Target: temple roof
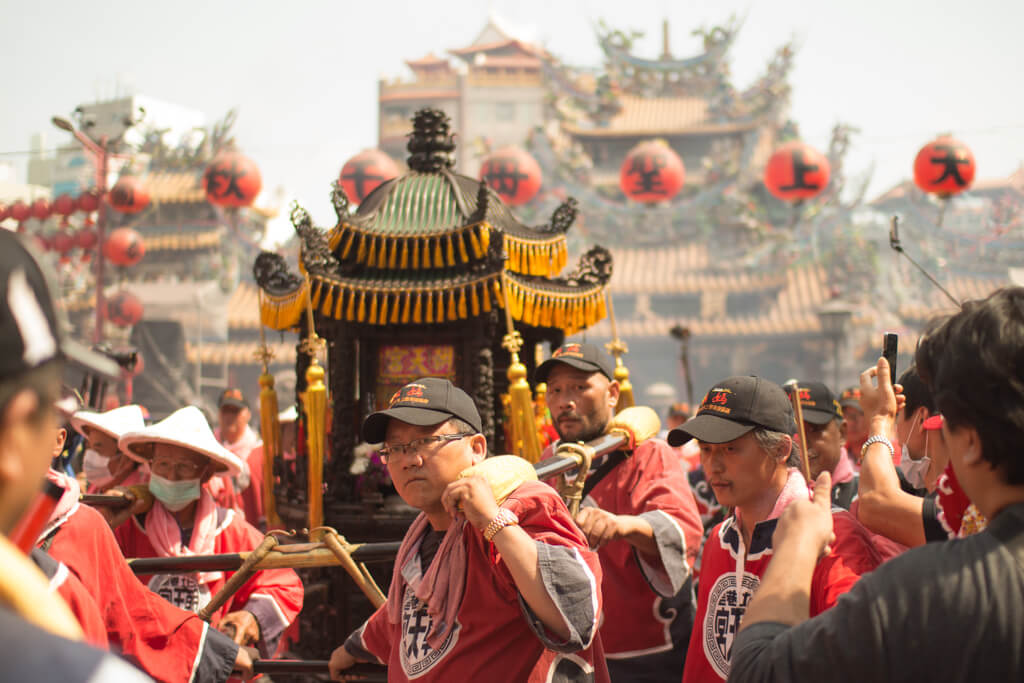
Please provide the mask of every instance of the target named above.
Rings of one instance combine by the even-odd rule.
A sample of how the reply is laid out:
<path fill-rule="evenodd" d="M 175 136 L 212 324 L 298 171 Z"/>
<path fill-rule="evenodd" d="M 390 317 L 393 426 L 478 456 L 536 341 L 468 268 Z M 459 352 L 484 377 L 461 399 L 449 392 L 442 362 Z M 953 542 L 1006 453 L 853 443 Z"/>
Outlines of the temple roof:
<path fill-rule="evenodd" d="M 641 136 L 683 134 L 716 134 L 746 131 L 757 127 L 755 122 L 714 122 L 709 115 L 709 102 L 707 98 L 694 96 L 674 97 L 645 97 L 634 95 L 622 95 L 617 99 L 620 110 L 601 125 L 583 125 L 565 122 L 562 129 L 576 136 L 587 137 Z"/>

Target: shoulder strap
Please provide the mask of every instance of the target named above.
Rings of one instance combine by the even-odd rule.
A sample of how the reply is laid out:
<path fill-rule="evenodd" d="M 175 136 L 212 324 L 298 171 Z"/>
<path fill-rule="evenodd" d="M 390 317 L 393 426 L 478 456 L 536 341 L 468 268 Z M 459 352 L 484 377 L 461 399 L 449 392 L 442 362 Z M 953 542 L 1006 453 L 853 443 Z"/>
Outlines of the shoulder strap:
<path fill-rule="evenodd" d="M 593 473 L 588 476 L 582 492 L 583 500 L 600 482 L 606 476 L 617 466 L 626 459 L 630 453 L 623 451 L 615 451 L 607 456 L 605 460 Z"/>

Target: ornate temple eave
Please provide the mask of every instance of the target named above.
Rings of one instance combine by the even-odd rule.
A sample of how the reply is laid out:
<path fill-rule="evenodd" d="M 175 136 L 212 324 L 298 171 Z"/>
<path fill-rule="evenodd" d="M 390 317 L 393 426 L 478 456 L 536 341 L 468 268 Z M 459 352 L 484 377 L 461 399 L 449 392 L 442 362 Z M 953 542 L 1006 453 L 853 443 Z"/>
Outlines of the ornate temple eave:
<path fill-rule="evenodd" d="M 329 248 L 341 262 L 353 262 L 364 266 L 382 269 L 414 270 L 462 265 L 485 259 L 490 245 L 492 227 L 486 222 L 481 221 L 454 229 L 441 229 L 418 233 L 383 233 L 344 221 L 333 229 L 328 239 Z"/>
<path fill-rule="evenodd" d="M 576 137 L 587 138 L 616 138 L 686 136 L 697 136 L 716 135 L 747 132 L 758 128 L 763 122 L 753 120 L 722 123 L 712 123 L 674 128 L 634 128 L 600 127 L 588 128 L 566 123 L 562 127 L 565 132 Z"/>

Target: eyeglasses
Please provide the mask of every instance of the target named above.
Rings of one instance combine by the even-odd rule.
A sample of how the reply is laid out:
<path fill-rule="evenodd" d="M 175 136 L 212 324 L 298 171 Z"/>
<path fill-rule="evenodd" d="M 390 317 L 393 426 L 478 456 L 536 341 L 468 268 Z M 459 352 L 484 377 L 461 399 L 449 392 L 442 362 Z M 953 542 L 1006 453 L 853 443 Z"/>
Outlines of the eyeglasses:
<path fill-rule="evenodd" d="M 397 455 L 405 455 L 419 453 L 423 452 L 430 444 L 439 443 L 445 444 L 448 442 L 455 441 L 474 434 L 469 432 L 429 436 L 414 440 L 404 444 L 385 445 L 377 452 L 385 464 Z"/>
<path fill-rule="evenodd" d="M 186 462 L 167 460 L 153 460 L 150 465 L 151 471 L 156 474 L 162 477 L 167 477 L 173 474 L 178 479 L 189 479 L 197 477 L 204 466 L 191 462 Z"/>

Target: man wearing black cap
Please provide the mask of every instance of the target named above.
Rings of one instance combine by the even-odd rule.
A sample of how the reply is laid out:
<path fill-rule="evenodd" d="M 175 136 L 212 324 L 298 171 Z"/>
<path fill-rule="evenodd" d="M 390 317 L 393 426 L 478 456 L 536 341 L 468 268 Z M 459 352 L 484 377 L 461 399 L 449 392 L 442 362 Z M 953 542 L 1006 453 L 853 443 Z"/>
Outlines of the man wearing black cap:
<path fill-rule="evenodd" d="M 356 660 L 387 663 L 390 681 L 410 681 L 608 681 L 596 627 L 600 612 L 600 564 L 569 516 L 566 506 L 550 487 L 535 481 L 523 481 L 505 498 L 497 501 L 488 480 L 479 474 L 460 476 L 465 470 L 484 461 L 487 448 L 478 411 L 469 396 L 446 380 L 428 377 L 403 386 L 391 399 L 389 408 L 369 415 L 362 425 L 363 440 L 378 444 L 397 491 L 407 504 L 422 510 L 406 534 L 397 557 L 387 601 L 331 655 L 330 671 L 337 681 Z"/>
<path fill-rule="evenodd" d="M 808 620 L 807 602 L 817 557 L 831 541 L 834 519 L 827 506 L 827 476 L 816 482 L 815 503 L 798 502 L 781 517 L 775 534 L 776 556 L 749 607 L 733 651 L 733 681 L 839 682 L 936 681 L 1024 681 L 1024 458 L 1020 448 L 1024 434 L 1024 287 L 999 290 L 984 301 L 966 301 L 958 313 L 934 326 L 921 337 L 914 356 L 921 375 L 933 392 L 944 422 L 937 435 L 949 450 L 950 461 L 968 496 L 989 521 L 987 529 L 967 538 L 911 549 L 863 578 L 833 610 Z M 870 427 L 865 458 L 874 450 L 890 460 L 896 447 L 891 440 L 900 399 L 890 383 L 888 362 L 883 358 L 861 375 L 862 396 Z"/>
<path fill-rule="evenodd" d="M 868 436 L 868 429 L 867 420 L 860 404 L 860 387 L 853 386 L 845 389 L 841 392 L 839 401 L 843 418 L 843 422 L 845 441 L 844 445 L 850 458 L 855 464 L 859 462 L 862 447 Z"/>
<path fill-rule="evenodd" d="M 7 538 L 40 490 L 51 458 L 57 421 L 53 403 L 60 395 L 64 359 L 71 359 L 102 375 L 116 376 L 117 368 L 63 338 L 48 284 L 39 264 L 16 235 L 0 228 L 0 533 L 0 563 L 4 568 L 0 580 L 0 659 L 3 663 L 3 679 L 15 681 L 141 681 L 149 679 L 119 659 L 78 642 L 82 631 L 64 603 L 50 596 L 46 579 Z"/>
<path fill-rule="evenodd" d="M 822 382 L 798 382 L 804 427 L 804 434 L 807 440 L 806 450 L 810 475 L 813 481 L 823 471 L 828 471 L 831 475 L 833 486 L 831 494 L 833 505 L 848 510 L 857 495 L 859 478 L 843 446 L 844 437 L 843 418 L 839 403 L 828 387 Z M 792 392 L 792 385 L 786 385 L 787 394 Z"/>
<path fill-rule="evenodd" d="M 610 455 L 589 474 L 577 523 L 586 534 L 591 546 L 598 550 L 604 577 L 603 589 L 605 618 L 600 631 L 612 681 L 671 681 L 677 683 L 681 675 L 685 650 L 692 624 L 694 604 L 690 574 L 703 532 L 697 508 L 678 454 L 660 439 L 647 439 L 631 453 L 619 452 Z M 613 360 L 595 345 L 569 343 L 556 350 L 551 357 L 537 368 L 535 380 L 547 384 L 546 401 L 561 441 L 589 441 L 606 432 L 619 396 L 619 384 L 613 380 Z M 553 444 L 544 454 L 550 456 L 558 444 Z"/>
<path fill-rule="evenodd" d="M 752 376 L 731 377 L 715 384 L 705 396 L 695 417 L 669 433 L 669 443 L 680 444 L 692 438 L 698 440 L 704 473 L 720 504 L 733 510 L 733 515 L 712 529 L 702 552 L 697 614 L 687 654 L 683 683 L 725 679 L 729 671 L 732 643 L 750 598 L 755 592 L 772 556 L 772 536 L 778 517 L 788 504 L 809 498 L 807 484 L 798 468 L 799 452 L 792 436 L 796 429 L 791 404 L 782 388 L 766 379 Z M 862 574 L 875 568 L 880 560 L 867 532 L 847 511 L 836 511 L 835 538 L 831 551 L 816 565 L 810 608 L 813 615 L 832 607 L 840 595 L 850 589 Z"/>

